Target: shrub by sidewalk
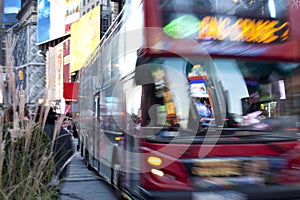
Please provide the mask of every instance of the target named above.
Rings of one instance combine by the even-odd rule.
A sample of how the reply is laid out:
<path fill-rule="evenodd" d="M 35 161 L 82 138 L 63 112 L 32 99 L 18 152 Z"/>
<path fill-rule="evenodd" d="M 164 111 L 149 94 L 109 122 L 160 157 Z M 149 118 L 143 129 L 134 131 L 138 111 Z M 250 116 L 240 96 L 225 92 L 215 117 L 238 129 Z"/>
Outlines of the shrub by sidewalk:
<path fill-rule="evenodd" d="M 4 115 L 0 115 L 0 200 L 17 200 L 21 199 L 30 200 L 37 199 L 48 200 L 53 200 L 58 199 L 58 192 L 56 187 L 48 187 L 55 168 L 53 148 L 53 143 L 43 129 L 43 120 L 35 120 L 37 111 L 34 116 L 26 115 L 25 103 L 26 95 L 23 89 L 25 89 L 22 84 L 16 84 L 15 77 L 16 69 L 14 63 L 13 51 L 16 45 L 16 40 L 11 28 L 6 37 L 6 67 L 0 66 L 0 91 L 2 94 L 3 103 L 11 106 L 9 112 Z M 4 71 L 6 76 L 6 80 L 2 79 Z M 44 98 L 44 102 L 49 102 L 49 99 Z M 46 93 L 44 97 L 49 96 Z"/>
<path fill-rule="evenodd" d="M 49 138 L 38 123 L 31 119 L 27 120 L 19 120 L 25 118 L 17 112 L 12 112 L 16 114 L 13 121 L 4 121 L 2 116 L 1 118 L 0 147 L 0 199 L 48 199 L 57 199 L 57 188 L 49 187 L 49 183 L 54 169 L 54 165 L 51 147 L 51 142 Z"/>

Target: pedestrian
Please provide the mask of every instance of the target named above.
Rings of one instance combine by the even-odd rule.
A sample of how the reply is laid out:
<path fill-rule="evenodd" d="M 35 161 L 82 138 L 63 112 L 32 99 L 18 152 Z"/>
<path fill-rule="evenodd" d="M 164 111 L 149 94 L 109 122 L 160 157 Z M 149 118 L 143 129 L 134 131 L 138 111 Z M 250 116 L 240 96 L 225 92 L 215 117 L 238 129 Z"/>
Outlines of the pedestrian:
<path fill-rule="evenodd" d="M 52 141 L 53 150 L 54 156 L 55 170 L 50 185 L 56 185 L 60 183 L 60 182 L 66 174 L 67 166 L 73 153 L 72 144 L 72 137 L 70 133 L 59 125 L 59 116 L 52 107 L 50 107 L 46 120 L 44 127 L 44 130 Z"/>
<path fill-rule="evenodd" d="M 72 118 L 68 118 L 67 123 L 67 129 L 70 133 L 72 135 L 73 141 L 73 153 L 76 153 L 78 148 L 78 133 L 76 125 L 73 119 Z"/>

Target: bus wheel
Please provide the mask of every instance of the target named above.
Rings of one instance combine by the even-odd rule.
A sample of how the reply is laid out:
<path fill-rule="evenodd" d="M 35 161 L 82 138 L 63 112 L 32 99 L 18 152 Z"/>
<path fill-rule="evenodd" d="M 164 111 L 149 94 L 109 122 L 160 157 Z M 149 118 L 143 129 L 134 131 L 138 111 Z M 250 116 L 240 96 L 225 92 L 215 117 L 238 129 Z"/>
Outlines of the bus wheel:
<path fill-rule="evenodd" d="M 121 165 L 117 163 L 114 163 L 112 167 L 111 180 L 111 184 L 115 193 L 116 196 L 118 200 L 122 199 L 122 195 L 121 182 L 121 176 L 120 178 L 121 170 Z"/>

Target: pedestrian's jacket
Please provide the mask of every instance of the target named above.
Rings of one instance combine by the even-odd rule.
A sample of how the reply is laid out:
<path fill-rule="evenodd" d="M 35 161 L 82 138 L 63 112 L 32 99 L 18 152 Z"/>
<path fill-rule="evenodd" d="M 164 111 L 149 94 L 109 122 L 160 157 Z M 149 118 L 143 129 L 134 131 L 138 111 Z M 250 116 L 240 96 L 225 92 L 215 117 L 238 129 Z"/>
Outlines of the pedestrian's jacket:
<path fill-rule="evenodd" d="M 48 124 L 46 123 L 44 127 L 45 132 L 47 133 L 50 139 L 54 142 L 53 147 L 54 159 L 56 171 L 56 175 L 58 175 L 60 179 L 61 178 L 63 177 L 66 170 L 65 168 L 67 165 L 68 160 L 70 159 L 73 153 L 72 148 L 72 137 L 69 132 L 62 128 L 60 130 L 58 134 L 54 134 L 55 129 L 55 125 L 53 124 Z"/>

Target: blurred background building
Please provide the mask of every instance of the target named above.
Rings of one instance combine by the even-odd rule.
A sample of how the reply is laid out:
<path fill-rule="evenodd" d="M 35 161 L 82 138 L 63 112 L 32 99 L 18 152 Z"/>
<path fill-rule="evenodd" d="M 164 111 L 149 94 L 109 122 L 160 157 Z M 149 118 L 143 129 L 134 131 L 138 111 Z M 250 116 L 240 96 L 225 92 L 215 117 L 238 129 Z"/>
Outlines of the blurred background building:
<path fill-rule="evenodd" d="M 66 0 L 58 1 L 36 0 L 3 0 L 0 5 L 1 49 L 0 61 L 2 66 L 6 66 L 5 60 L 6 52 L 5 36 L 9 31 L 14 41 L 13 57 L 14 69 L 16 76 L 16 87 L 22 89 L 26 92 L 26 103 L 33 104 L 42 102 L 45 96 L 58 104 L 65 103 L 69 112 L 76 112 L 78 93 L 78 84 L 80 77 L 80 72 L 86 61 L 99 44 L 101 38 L 105 34 L 112 22 L 120 12 L 124 4 L 124 0 Z"/>

